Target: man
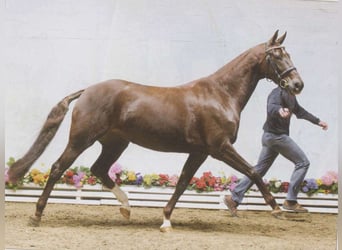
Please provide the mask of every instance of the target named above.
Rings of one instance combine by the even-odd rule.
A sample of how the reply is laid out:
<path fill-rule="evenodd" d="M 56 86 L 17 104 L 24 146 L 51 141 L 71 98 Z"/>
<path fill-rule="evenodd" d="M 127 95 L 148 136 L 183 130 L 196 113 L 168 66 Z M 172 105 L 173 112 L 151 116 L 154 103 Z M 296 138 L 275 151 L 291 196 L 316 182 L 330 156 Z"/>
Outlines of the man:
<path fill-rule="evenodd" d="M 278 86 L 269 94 L 267 101 L 267 118 L 263 128 L 264 132 L 262 138 L 262 148 L 257 165 L 253 168 L 263 177 L 271 166 L 279 153 L 289 160 L 294 163 L 295 167 L 290 180 L 287 196 L 283 206 L 284 209 L 299 212 L 308 212 L 308 210 L 300 205 L 297 201 L 297 196 L 310 164 L 309 160 L 301 149 L 289 136 L 289 130 L 291 115 L 295 114 L 297 118 L 306 120 L 321 127 L 326 131 L 328 128 L 328 124 L 311 114 L 299 105 L 295 96 L 285 89 Z M 254 184 L 249 178 L 245 176 L 230 194 L 224 197 L 224 201 L 228 208 L 232 216 L 237 216 L 237 207 L 242 202 L 245 192 Z"/>

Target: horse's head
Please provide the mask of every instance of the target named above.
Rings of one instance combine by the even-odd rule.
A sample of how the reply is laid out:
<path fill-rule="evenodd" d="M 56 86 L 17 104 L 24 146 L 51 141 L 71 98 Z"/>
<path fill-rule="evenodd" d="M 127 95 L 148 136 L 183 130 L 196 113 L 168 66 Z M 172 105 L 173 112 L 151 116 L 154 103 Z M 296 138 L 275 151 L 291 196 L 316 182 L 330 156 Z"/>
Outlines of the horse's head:
<path fill-rule="evenodd" d="M 291 60 L 290 55 L 286 52 L 285 48 L 282 44 L 286 36 L 286 31 L 282 36 L 278 38 L 278 29 L 270 40 L 266 43 L 265 50 L 265 61 L 266 65 L 265 70 L 265 74 L 266 78 L 271 79 L 281 87 L 289 90 L 293 94 L 295 95 L 300 93 L 304 86 L 304 84 L 292 61 Z"/>

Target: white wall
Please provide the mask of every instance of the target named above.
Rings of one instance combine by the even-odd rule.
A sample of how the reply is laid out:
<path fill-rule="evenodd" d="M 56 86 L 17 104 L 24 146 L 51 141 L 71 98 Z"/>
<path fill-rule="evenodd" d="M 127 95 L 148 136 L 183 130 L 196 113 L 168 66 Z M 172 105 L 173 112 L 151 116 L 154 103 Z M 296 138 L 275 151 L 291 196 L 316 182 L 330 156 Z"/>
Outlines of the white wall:
<path fill-rule="evenodd" d="M 298 100 L 306 109 L 329 123 L 330 129 L 326 132 L 308 122 L 292 118 L 291 135 L 304 150 L 312 163 L 307 177 L 319 177 L 329 170 L 337 170 L 337 91 L 338 81 L 336 72 L 340 71 L 337 52 L 339 42 L 337 36 L 338 3 L 334 2 L 286 0 L 282 1 L 262 0 L 233 1 L 175 0 L 76 0 L 72 1 L 42 0 L 6 0 L 5 5 L 4 80 L 6 84 L 5 159 L 11 156 L 18 158 L 24 154 L 31 145 L 51 108 L 64 96 L 97 82 L 111 78 L 120 78 L 152 85 L 168 86 L 177 85 L 210 74 L 245 50 L 269 39 L 276 29 L 289 32 L 285 45 L 306 85 Z M 275 85 L 263 79 L 242 114 L 240 130 L 236 148 L 251 164 L 255 164 L 261 147 L 260 141 L 264 119 L 267 95 Z M 179 173 L 187 155 L 158 153 L 131 144 L 119 160 L 124 167 L 144 173 Z M 47 169 L 57 159 L 67 143 L 70 111 L 56 136 L 41 158 L 35 163 L 36 168 Z M 288 181 L 293 168 L 291 163 L 279 157 L 266 178 L 277 177 Z M 216 175 L 222 171 L 228 174 L 238 172 L 211 158 L 201 167 L 198 174 L 211 169 Z M 95 145 L 78 158 L 75 165 L 91 166 L 99 152 L 99 145 Z"/>

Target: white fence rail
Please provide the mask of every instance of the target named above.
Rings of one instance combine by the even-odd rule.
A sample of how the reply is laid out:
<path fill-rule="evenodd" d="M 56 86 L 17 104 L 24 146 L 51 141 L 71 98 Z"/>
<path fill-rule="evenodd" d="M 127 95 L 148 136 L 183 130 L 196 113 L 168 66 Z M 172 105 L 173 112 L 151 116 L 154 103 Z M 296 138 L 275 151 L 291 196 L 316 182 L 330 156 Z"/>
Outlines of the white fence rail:
<path fill-rule="evenodd" d="M 121 205 L 111 192 L 103 189 L 101 185 L 89 186 L 85 186 L 81 189 L 77 189 L 72 186 L 57 184 L 52 192 L 48 201 L 50 203 L 86 204 L 89 205 Z M 160 188 L 154 187 L 146 189 L 147 188 L 132 186 L 123 186 L 122 189 L 127 193 L 129 200 L 131 206 L 158 207 L 164 207 L 174 191 L 172 188 Z M 222 198 L 230 192 L 207 192 L 199 193 L 187 190 L 180 198 L 175 207 L 190 208 L 213 209 L 227 209 Z M 297 201 L 311 211 L 309 212 L 328 213 L 338 214 L 338 195 L 328 194 L 316 194 L 310 197 L 304 194 L 300 194 Z M 15 191 L 10 189 L 5 189 L 5 201 L 12 202 L 36 202 L 42 192 L 42 188 L 31 185 L 19 189 Z M 259 192 L 248 192 L 239 208 L 240 210 L 271 210 L 270 206 L 266 205 L 264 200 Z M 286 196 L 283 192 L 274 194 L 278 204 L 282 204 Z"/>

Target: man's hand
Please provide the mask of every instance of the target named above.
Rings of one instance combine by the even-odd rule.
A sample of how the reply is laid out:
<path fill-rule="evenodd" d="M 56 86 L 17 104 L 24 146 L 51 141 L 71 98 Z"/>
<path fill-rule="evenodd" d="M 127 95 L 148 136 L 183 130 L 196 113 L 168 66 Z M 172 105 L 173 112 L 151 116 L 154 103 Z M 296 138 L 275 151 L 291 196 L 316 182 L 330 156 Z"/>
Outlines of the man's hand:
<path fill-rule="evenodd" d="M 279 111 L 279 113 L 282 118 L 286 118 L 290 116 L 291 114 L 289 110 L 290 109 L 284 108 L 280 108 Z"/>
<path fill-rule="evenodd" d="M 321 127 L 322 127 L 323 130 L 327 130 L 328 128 L 328 124 L 326 122 L 322 121 L 320 121 L 318 125 Z"/>

